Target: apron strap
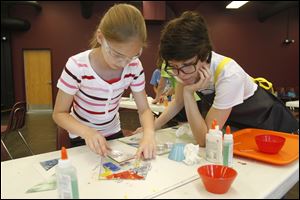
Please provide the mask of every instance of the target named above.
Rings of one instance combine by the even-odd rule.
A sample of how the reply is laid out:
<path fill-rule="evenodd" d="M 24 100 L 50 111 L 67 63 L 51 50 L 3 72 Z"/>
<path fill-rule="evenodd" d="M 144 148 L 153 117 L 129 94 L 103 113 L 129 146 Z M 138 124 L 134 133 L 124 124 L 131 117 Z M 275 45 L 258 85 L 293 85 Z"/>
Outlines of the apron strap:
<path fill-rule="evenodd" d="M 216 84 L 217 80 L 217 79 L 219 75 L 222 71 L 225 65 L 232 60 L 232 59 L 228 57 L 224 57 L 224 58 L 218 65 L 214 75 L 214 84 Z"/>
<path fill-rule="evenodd" d="M 272 83 L 268 81 L 264 78 L 260 77 L 256 78 L 251 77 L 253 81 L 261 87 L 268 91 L 270 91 L 273 95 L 274 93 L 273 87 Z"/>

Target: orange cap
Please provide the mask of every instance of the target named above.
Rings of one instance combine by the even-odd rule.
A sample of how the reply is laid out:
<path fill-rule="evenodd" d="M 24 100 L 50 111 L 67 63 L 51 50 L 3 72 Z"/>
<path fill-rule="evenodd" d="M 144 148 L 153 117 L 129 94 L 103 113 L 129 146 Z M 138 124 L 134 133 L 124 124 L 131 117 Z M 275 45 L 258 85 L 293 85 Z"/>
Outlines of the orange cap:
<path fill-rule="evenodd" d="M 217 124 L 217 120 L 215 118 L 212 123 L 212 129 L 215 129 Z"/>
<path fill-rule="evenodd" d="M 231 134 L 231 130 L 229 125 L 227 125 L 226 128 L 226 134 Z"/>
<path fill-rule="evenodd" d="M 61 152 L 61 159 L 63 160 L 67 160 L 68 159 L 67 152 L 66 148 L 64 147 L 62 147 Z"/>

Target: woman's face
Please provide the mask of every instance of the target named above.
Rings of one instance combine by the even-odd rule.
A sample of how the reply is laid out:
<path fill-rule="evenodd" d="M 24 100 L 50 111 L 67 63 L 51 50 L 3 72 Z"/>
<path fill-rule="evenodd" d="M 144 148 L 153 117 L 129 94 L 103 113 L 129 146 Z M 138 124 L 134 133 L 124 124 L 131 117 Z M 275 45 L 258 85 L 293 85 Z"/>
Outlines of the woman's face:
<path fill-rule="evenodd" d="M 194 56 L 193 58 L 185 60 L 186 61 L 180 61 L 172 60 L 168 61 L 168 65 L 166 66 L 166 70 L 167 72 L 175 77 L 177 81 L 181 82 L 184 85 L 190 85 L 196 83 L 199 79 L 200 76 L 199 75 L 198 70 L 203 67 L 205 62 L 201 62 L 201 61 L 198 56 Z"/>

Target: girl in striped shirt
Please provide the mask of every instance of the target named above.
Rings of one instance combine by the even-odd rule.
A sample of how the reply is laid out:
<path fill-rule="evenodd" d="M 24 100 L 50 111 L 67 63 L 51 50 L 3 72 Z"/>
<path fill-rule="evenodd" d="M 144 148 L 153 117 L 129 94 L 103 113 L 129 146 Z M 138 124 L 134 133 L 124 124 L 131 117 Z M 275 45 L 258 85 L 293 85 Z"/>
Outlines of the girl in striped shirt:
<path fill-rule="evenodd" d="M 106 140 L 119 138 L 123 136 L 120 125 L 119 112 L 118 114 L 119 105 L 124 90 L 130 87 L 138 108 L 141 123 L 144 129 L 144 133 L 137 154 L 137 158 L 141 158 L 142 154 L 145 159 L 150 159 L 156 156 L 156 148 L 154 133 L 154 119 L 146 98 L 145 87 L 145 78 L 143 68 L 139 58 L 142 52 L 142 48 L 146 43 L 146 28 L 144 19 L 139 10 L 133 6 L 126 4 L 117 4 L 110 8 L 102 18 L 91 43 L 92 49 L 80 53 L 69 58 L 57 84 L 59 90 L 56 99 L 53 115 L 54 121 L 60 126 L 68 131 L 71 139 L 71 144 L 76 145 L 77 140 L 87 144 L 92 151 L 102 156 L 107 154 L 110 149 Z M 71 113 L 69 109 L 71 106 Z"/>

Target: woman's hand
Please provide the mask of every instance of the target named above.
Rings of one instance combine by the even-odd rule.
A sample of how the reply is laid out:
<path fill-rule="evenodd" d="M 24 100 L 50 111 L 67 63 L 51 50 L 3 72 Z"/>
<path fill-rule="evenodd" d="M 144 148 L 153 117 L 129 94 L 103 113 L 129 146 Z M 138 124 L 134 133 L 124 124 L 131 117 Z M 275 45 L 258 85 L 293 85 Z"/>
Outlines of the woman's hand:
<path fill-rule="evenodd" d="M 183 86 L 186 93 L 187 92 L 193 93 L 198 90 L 207 88 L 207 85 L 208 87 L 212 75 L 210 70 L 209 68 L 209 64 L 205 64 L 205 66 L 199 69 L 198 70 L 199 75 L 200 77 L 199 81 L 194 84 L 190 85 Z"/>
<path fill-rule="evenodd" d="M 85 138 L 84 138 L 87 145 L 93 152 L 102 156 L 106 156 L 111 149 L 110 148 L 105 138 L 97 131 L 93 129 L 90 130 L 92 131 L 87 132 Z"/>
<path fill-rule="evenodd" d="M 137 159 L 141 159 L 143 157 L 145 159 L 150 159 L 155 158 L 156 154 L 156 146 L 155 135 L 153 134 L 150 135 L 152 136 L 148 135 L 144 135 L 140 143 L 139 147 L 137 151 L 136 156 Z"/>

